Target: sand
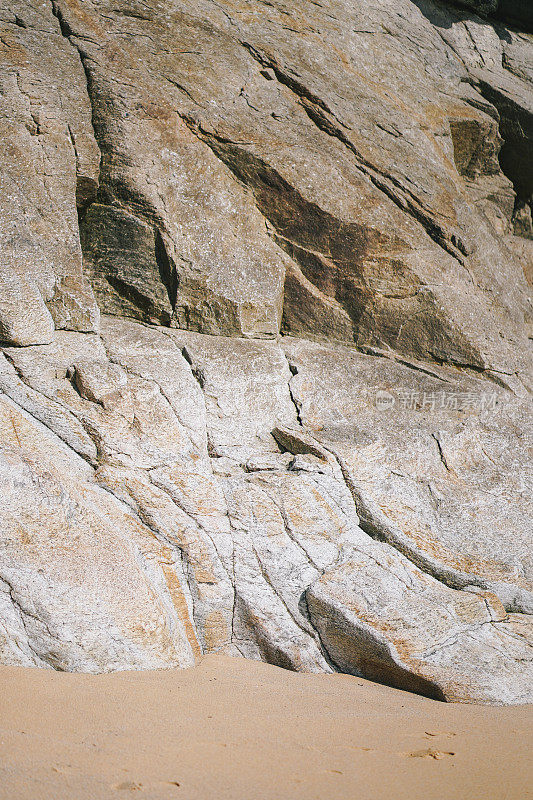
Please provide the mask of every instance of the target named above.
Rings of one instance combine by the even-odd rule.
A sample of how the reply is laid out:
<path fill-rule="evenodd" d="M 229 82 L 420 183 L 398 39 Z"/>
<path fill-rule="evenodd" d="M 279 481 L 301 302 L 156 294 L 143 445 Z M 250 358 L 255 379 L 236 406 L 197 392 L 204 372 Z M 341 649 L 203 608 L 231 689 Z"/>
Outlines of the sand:
<path fill-rule="evenodd" d="M 119 798 L 160 799 L 304 800 L 346 798 L 353 800 L 451 799 L 464 800 L 524 800 L 532 796 L 533 707 L 494 707 L 444 704 L 350 676 L 294 674 L 266 664 L 210 655 L 192 669 L 180 671 L 128 672 L 92 676 L 33 669 L 0 667 L 0 798 L 8 800 L 94 800 Z"/>

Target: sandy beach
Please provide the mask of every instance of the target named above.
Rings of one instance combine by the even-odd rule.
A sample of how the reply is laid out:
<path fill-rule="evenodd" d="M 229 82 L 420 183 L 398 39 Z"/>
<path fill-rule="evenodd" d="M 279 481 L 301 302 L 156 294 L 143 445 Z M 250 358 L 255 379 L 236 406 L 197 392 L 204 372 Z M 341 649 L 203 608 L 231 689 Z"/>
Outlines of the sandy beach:
<path fill-rule="evenodd" d="M 101 800 L 133 796 L 153 800 L 170 798 L 240 800 L 347 798 L 355 800 L 405 799 L 522 800 L 532 796 L 533 707 L 496 707 L 444 704 L 350 676 L 297 674 L 258 662 L 208 655 L 193 669 L 179 671 L 125 672 L 95 676 L 6 667 L 0 668 L 0 798 L 7 800 Z"/>

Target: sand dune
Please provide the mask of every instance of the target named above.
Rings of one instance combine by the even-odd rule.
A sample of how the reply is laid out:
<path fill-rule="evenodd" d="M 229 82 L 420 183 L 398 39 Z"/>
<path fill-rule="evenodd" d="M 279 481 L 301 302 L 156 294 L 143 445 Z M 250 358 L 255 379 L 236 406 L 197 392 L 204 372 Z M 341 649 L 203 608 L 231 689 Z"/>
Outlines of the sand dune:
<path fill-rule="evenodd" d="M 6 667 L 0 668 L 0 798 L 8 800 L 105 800 L 116 798 L 261 800 L 343 798 L 358 800 L 402 799 L 523 800 L 533 796 L 531 762 L 533 722 L 532 707 L 493 707 L 444 704 L 349 676 L 296 674 L 260 663 L 210 655 L 192 669 L 180 671 L 126 672 L 95 676 Z"/>

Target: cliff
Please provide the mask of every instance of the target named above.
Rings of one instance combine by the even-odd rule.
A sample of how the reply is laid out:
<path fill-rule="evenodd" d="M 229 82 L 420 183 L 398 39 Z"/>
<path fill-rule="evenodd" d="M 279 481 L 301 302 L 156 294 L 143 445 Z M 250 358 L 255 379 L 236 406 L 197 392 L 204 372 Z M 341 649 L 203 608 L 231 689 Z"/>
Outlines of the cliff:
<path fill-rule="evenodd" d="M 190 665 L 201 652 L 240 655 L 297 670 L 349 672 L 444 700 L 512 703 L 533 702 L 533 593 L 531 533 L 531 282 L 533 275 L 533 41 L 528 15 L 512 2 L 450 4 L 427 0 L 302 0 L 297 5 L 280 0 L 11 0 L 0 4 L 1 251 L 0 272 L 0 662 L 88 672 Z"/>

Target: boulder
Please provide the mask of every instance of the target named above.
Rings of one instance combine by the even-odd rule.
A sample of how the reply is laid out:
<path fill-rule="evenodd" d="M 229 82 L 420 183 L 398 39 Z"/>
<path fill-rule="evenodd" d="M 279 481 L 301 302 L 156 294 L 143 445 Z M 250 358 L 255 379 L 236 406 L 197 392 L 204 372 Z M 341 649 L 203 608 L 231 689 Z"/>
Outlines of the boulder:
<path fill-rule="evenodd" d="M 425 574 L 385 544 L 369 553 L 363 552 L 324 575 L 307 590 L 306 597 L 310 616 L 330 657 L 340 670 L 365 677 L 442 700 L 454 702 L 499 702 L 511 703 L 529 702 L 531 669 L 523 666 L 530 664 L 533 654 L 531 635 L 507 616 L 499 601 L 491 593 L 453 590 Z"/>

